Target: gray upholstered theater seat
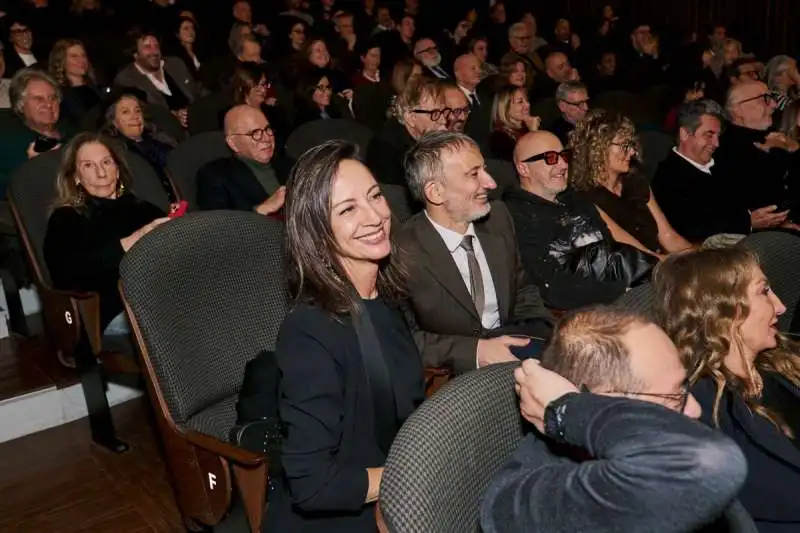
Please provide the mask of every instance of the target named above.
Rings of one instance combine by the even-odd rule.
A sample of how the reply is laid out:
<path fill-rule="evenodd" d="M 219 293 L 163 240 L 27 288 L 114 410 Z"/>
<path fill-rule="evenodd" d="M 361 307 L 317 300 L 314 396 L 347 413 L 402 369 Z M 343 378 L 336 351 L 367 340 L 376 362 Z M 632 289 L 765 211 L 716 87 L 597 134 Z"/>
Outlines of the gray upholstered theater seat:
<path fill-rule="evenodd" d="M 753 233 L 742 240 L 737 244 L 754 252 L 758 255 L 762 269 L 768 279 L 773 290 L 787 308 L 785 313 L 779 318 L 778 325 L 780 331 L 790 332 L 792 323 L 800 298 L 800 237 L 795 233 L 784 231 L 765 231 Z M 800 333 L 795 331 L 790 333 Z"/>
<path fill-rule="evenodd" d="M 523 424 L 514 387 L 513 371 L 519 363 L 509 363 L 491 366 L 462 375 L 448 384 L 421 405 L 402 427 L 391 449 L 381 483 L 380 502 L 383 517 L 391 533 L 479 533 L 479 507 L 482 496 L 492 477 L 505 463 L 518 445 L 523 433 Z"/>

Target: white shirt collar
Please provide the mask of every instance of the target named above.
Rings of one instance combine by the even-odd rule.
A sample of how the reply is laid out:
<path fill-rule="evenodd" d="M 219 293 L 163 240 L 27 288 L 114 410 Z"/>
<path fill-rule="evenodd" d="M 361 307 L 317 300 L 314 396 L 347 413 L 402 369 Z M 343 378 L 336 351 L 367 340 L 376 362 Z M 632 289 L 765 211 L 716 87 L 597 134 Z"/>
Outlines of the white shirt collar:
<path fill-rule="evenodd" d="M 673 147 L 673 152 L 680 156 L 682 158 L 700 171 L 710 175 L 711 173 L 711 169 L 715 163 L 712 157 L 708 164 L 703 165 L 696 162 L 690 159 L 680 152 L 677 147 Z"/>
<path fill-rule="evenodd" d="M 437 223 L 432 219 L 425 210 L 425 215 L 436 231 L 442 238 L 448 250 L 452 254 L 457 250 L 458 250 L 465 236 L 470 235 L 477 238 L 473 223 L 470 223 L 465 234 L 461 234 Z"/>
<path fill-rule="evenodd" d="M 468 99 L 468 101 L 471 97 L 471 96 L 475 95 L 475 91 L 471 91 L 467 89 L 459 84 L 458 86 Z"/>

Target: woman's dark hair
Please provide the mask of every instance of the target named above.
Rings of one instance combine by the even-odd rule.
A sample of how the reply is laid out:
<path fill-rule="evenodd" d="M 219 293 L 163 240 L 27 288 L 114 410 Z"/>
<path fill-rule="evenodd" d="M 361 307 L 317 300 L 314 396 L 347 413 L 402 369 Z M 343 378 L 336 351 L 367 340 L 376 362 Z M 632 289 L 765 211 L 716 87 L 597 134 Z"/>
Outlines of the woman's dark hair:
<path fill-rule="evenodd" d="M 359 151 L 356 145 L 340 140 L 326 142 L 307 151 L 298 160 L 292 170 L 287 183 L 286 210 L 286 237 L 287 265 L 290 293 L 297 301 L 315 304 L 335 315 L 351 313 L 356 309 L 353 287 L 339 259 L 339 251 L 331 226 L 331 198 L 334 181 L 341 162 L 345 160 L 359 160 Z M 404 297 L 407 276 L 396 248 L 392 243 L 391 254 L 379 266 L 376 288 L 380 296 L 389 300 L 398 300 Z"/>
<path fill-rule="evenodd" d="M 313 100 L 313 95 L 317 88 L 322 78 L 327 78 L 330 85 L 333 83 L 333 72 L 329 69 L 315 67 L 311 67 L 303 71 L 297 85 L 297 90 L 296 94 L 299 99 L 298 103 L 315 110 L 317 105 Z"/>
<path fill-rule="evenodd" d="M 266 78 L 266 72 L 262 66 L 254 62 L 240 62 L 234 71 L 231 81 L 233 96 L 233 103 L 236 105 L 243 104 L 246 98 L 252 89 L 258 85 L 262 78 Z"/>

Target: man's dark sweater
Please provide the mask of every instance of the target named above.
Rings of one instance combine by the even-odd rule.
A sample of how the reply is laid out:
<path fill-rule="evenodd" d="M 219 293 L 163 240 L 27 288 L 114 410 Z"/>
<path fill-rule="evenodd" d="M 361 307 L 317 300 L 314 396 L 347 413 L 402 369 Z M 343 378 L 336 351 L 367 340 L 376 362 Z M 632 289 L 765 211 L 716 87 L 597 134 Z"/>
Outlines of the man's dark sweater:
<path fill-rule="evenodd" d="M 720 138 L 720 145 L 715 154 L 714 174 L 725 177 L 725 187 L 730 191 L 731 199 L 737 207 L 752 210 L 775 204 L 782 208 L 797 205 L 798 195 L 798 186 L 792 183 L 800 165 L 800 151 L 793 154 L 781 149 L 773 149 L 767 152 L 757 147 L 754 143 L 763 143 L 769 131 L 755 130 L 730 124 Z"/>
<path fill-rule="evenodd" d="M 554 532 L 631 533 L 678 533 L 698 530 L 719 519 L 744 483 L 748 465 L 737 444 L 722 433 L 676 412 L 648 402 L 582 393 L 571 398 L 563 417 L 564 445 L 534 433 L 528 434 L 505 466 L 498 472 L 486 491 L 480 513 L 484 533 Z"/>
<path fill-rule="evenodd" d="M 651 186 L 656 199 L 670 224 L 678 233 L 691 242 L 699 244 L 712 235 L 723 233 L 748 234 L 751 232 L 750 216 L 746 208 L 739 202 L 731 199 L 728 192 L 732 178 L 721 171 L 717 165 L 712 166 L 708 174 L 697 168 L 674 151 L 671 151 L 665 160 L 660 163 Z"/>

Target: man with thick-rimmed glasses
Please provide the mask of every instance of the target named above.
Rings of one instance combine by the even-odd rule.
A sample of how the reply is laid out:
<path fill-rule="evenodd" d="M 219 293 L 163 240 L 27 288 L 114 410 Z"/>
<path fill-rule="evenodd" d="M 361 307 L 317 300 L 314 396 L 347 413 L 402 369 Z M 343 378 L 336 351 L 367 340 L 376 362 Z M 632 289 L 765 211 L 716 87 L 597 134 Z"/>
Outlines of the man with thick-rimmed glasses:
<path fill-rule="evenodd" d="M 555 94 L 556 102 L 561 115 L 551 126 L 549 130 L 557 136 L 564 146 L 569 145 L 569 134 L 574 128 L 576 123 L 584 117 L 589 109 L 589 95 L 587 86 L 579 81 L 568 81 L 560 84 L 557 88 Z"/>
<path fill-rule="evenodd" d="M 275 214 L 284 206 L 285 184 L 290 169 L 284 158 L 275 155 L 276 146 L 274 133 L 265 115 L 259 110 L 246 105 L 241 105 L 233 108 L 226 114 L 224 124 L 226 143 L 233 153 L 232 157 L 212 161 L 201 168 L 197 176 L 197 202 L 202 210 L 251 210 L 263 215 Z"/>
<path fill-rule="evenodd" d="M 775 97 L 764 82 L 758 81 L 744 81 L 730 88 L 726 101 L 726 108 L 731 122 L 720 138 L 719 147 L 714 154 L 715 172 L 726 177 L 726 191 L 731 193 L 731 200 L 740 207 L 753 211 L 768 206 L 774 206 L 777 213 L 788 211 L 787 221 L 790 229 L 800 229 L 795 223 L 800 221 L 800 188 L 798 182 L 800 167 L 800 144 L 790 137 L 772 129 L 772 116 L 776 108 Z"/>
<path fill-rule="evenodd" d="M 520 397 L 520 414 L 538 430 L 528 433 L 513 456 L 490 483 L 481 507 L 481 523 L 484 533 L 538 532 L 543 533 L 590 531 L 594 533 L 638 532 L 685 533 L 700 531 L 728 531 L 729 518 L 735 511 L 741 519 L 739 531 L 756 531 L 741 524 L 749 519 L 734 499 L 746 478 L 747 464 L 737 444 L 727 436 L 694 420 L 702 413 L 699 404 L 688 391 L 687 374 L 674 344 L 663 330 L 646 318 L 616 308 L 583 309 L 562 319 L 540 363 L 525 361 L 515 372 L 515 388 Z"/>

